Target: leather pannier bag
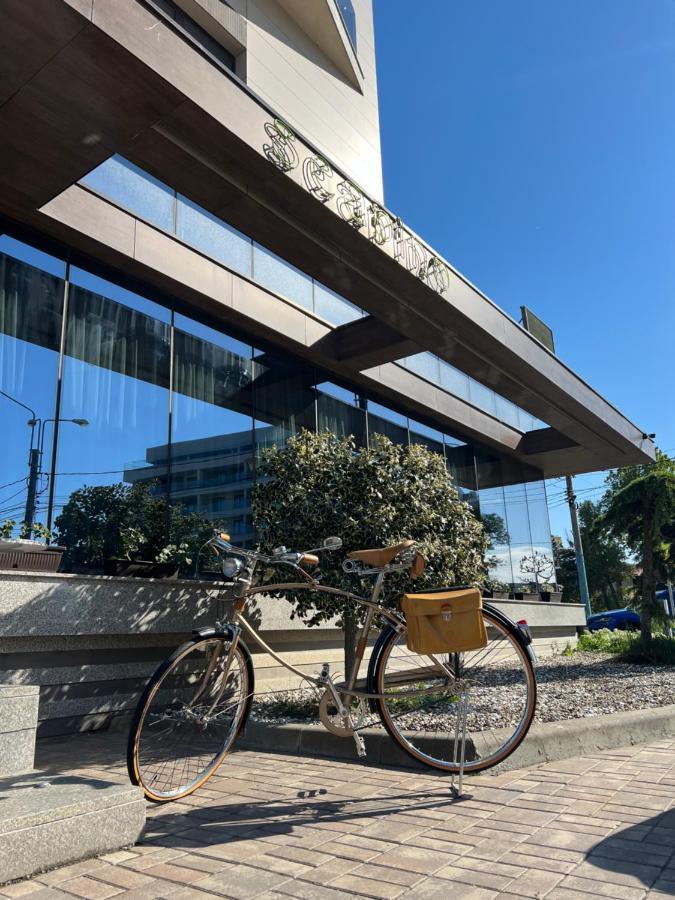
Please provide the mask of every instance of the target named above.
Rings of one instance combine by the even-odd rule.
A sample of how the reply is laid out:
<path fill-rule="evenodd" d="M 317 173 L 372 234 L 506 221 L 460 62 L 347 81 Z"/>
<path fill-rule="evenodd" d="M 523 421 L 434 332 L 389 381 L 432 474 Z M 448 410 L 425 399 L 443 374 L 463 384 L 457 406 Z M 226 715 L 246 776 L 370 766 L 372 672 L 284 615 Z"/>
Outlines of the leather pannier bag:
<path fill-rule="evenodd" d="M 480 590 L 475 587 L 455 590 L 437 591 L 430 593 L 406 594 L 401 601 L 401 608 L 405 616 L 407 628 L 407 646 L 413 652 L 425 654 L 447 652 L 461 652 L 479 649 L 487 645 L 487 634 L 482 614 L 482 598 Z"/>

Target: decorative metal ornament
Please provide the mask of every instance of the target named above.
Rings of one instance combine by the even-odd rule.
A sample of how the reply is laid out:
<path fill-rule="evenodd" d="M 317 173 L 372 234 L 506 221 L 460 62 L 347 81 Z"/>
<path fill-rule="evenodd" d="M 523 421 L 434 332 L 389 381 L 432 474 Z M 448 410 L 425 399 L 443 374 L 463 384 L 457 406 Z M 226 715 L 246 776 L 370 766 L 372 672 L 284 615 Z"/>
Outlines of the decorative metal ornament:
<path fill-rule="evenodd" d="M 317 155 L 313 155 L 305 158 L 303 165 L 303 174 L 306 187 L 321 203 L 325 203 L 334 196 L 334 193 L 329 191 L 324 185 L 325 181 L 333 177 L 334 173 L 332 168 L 324 159 Z"/>
<path fill-rule="evenodd" d="M 398 216 L 394 218 L 375 202 L 366 197 L 354 184 L 345 179 L 337 183 L 337 197 L 336 204 L 338 214 L 358 231 L 367 227 L 367 238 L 379 247 L 393 241 L 393 254 L 396 261 L 438 293 L 442 294 L 450 288 L 450 276 L 448 266 L 408 231 Z M 281 119 L 275 118 L 273 122 L 264 123 L 264 128 L 269 140 L 262 148 L 266 158 L 282 171 L 287 173 L 298 167 L 300 160 L 295 146 L 297 139 L 291 128 Z M 331 165 L 317 153 L 310 153 L 302 160 L 302 170 L 305 187 L 320 203 L 325 204 L 336 195 L 328 189 L 328 185 L 336 174 Z"/>
<path fill-rule="evenodd" d="M 275 119 L 274 122 L 265 123 L 264 128 L 271 141 L 270 144 L 263 144 L 263 151 L 268 159 L 283 172 L 288 172 L 296 168 L 299 162 L 299 158 L 293 144 L 296 140 L 296 136 L 289 127 L 281 119 Z"/>
<path fill-rule="evenodd" d="M 337 186 L 339 196 L 337 202 L 337 208 L 341 217 L 355 228 L 360 229 L 366 225 L 365 219 L 364 198 L 360 191 L 352 184 L 346 180 L 339 183 Z"/>
<path fill-rule="evenodd" d="M 373 203 L 367 208 L 370 215 L 370 231 L 369 238 L 379 246 L 384 245 L 387 241 L 391 239 L 393 231 L 393 221 L 390 215 L 377 205 Z"/>
<path fill-rule="evenodd" d="M 430 287 L 442 294 L 449 288 L 449 276 L 447 267 L 437 256 L 432 256 L 429 260 L 426 270 L 426 280 Z"/>

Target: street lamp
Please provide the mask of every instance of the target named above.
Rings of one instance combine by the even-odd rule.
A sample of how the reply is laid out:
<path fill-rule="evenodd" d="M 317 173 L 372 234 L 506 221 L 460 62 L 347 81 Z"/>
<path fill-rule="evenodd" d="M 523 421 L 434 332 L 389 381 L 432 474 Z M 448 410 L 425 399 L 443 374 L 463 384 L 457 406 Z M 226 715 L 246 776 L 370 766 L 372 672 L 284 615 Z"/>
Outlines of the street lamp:
<path fill-rule="evenodd" d="M 30 539 L 35 516 L 37 501 L 37 485 L 41 469 L 42 458 L 44 446 L 45 427 L 48 423 L 67 422 L 75 424 L 81 427 L 86 427 L 89 423 L 88 419 L 78 418 L 54 418 L 42 419 L 35 416 L 26 423 L 31 427 L 31 446 L 29 454 L 29 467 L 28 488 L 24 521 L 24 529 L 26 538 Z M 33 444 L 33 436 L 37 425 L 38 431 L 38 439 L 35 448 Z"/>

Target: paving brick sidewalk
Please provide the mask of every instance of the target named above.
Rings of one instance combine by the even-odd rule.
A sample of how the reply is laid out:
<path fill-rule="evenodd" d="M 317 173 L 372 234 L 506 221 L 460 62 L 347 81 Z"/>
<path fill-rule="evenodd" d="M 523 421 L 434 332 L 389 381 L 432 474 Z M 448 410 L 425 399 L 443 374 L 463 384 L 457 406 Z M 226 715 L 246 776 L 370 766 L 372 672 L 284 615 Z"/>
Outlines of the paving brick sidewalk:
<path fill-rule="evenodd" d="M 78 863 L 0 890 L 0 895 L 43 900 L 66 898 L 141 900 L 163 896 L 175 900 L 214 900 L 222 897 L 265 900 L 337 900 L 346 896 L 416 900 L 545 897 L 549 900 L 588 900 L 589 895 L 630 900 L 675 897 L 675 741 L 661 741 L 648 746 L 629 748 L 508 773 L 467 779 L 465 800 L 451 800 L 446 780 L 421 773 L 368 767 L 349 763 L 243 751 L 233 754 L 207 786 L 183 802 L 149 807 L 147 833 L 141 846 Z M 92 747 L 102 738 L 80 737 L 60 746 L 71 762 L 85 741 Z M 86 770 L 122 777 L 118 756 L 110 765 Z M 62 768 L 58 744 L 52 746 L 51 763 Z"/>

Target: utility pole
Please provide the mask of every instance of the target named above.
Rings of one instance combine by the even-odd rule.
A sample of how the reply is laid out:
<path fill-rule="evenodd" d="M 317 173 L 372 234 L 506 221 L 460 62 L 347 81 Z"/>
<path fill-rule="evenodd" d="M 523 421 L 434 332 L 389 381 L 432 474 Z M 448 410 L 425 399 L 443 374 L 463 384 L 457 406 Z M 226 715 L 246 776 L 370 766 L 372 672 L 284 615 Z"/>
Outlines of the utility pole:
<path fill-rule="evenodd" d="M 25 537 L 31 539 L 35 515 L 37 496 L 37 491 L 38 477 L 40 473 L 40 468 L 41 456 L 40 451 L 37 447 L 30 449 L 29 456 L 29 470 L 27 495 L 24 520 L 24 525 Z"/>
<path fill-rule="evenodd" d="M 575 555 L 581 599 L 585 606 L 587 618 L 592 614 L 585 565 L 583 550 L 579 526 L 575 494 L 574 493 L 573 476 L 567 475 L 566 480 L 567 496 L 573 532 Z"/>

